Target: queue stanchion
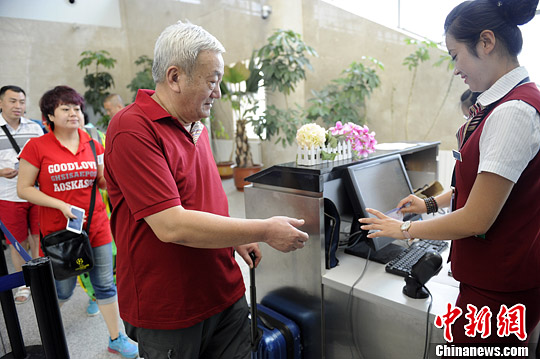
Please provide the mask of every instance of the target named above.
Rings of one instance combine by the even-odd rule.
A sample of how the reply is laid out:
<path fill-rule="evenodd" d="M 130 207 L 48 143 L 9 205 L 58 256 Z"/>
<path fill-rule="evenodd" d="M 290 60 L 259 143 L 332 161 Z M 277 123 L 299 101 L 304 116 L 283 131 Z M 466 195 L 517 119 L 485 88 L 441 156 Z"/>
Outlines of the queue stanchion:
<path fill-rule="evenodd" d="M 31 287 L 35 312 L 44 351 L 47 359 L 69 359 L 69 353 L 64 330 L 53 277 L 52 266 L 49 257 L 42 257 L 30 261 L 23 265 L 23 272 L 26 283 Z"/>
<path fill-rule="evenodd" d="M 27 357 L 27 354 L 23 339 L 20 325 L 17 313 L 13 296 L 11 290 L 7 290 L 5 291 L 0 291 L 0 301 L 4 317 L 6 328 L 11 346 L 12 354 L 13 358 L 18 359 L 22 359 Z M 0 249 L 0 277 L 8 276 L 8 271 L 4 251 Z M 18 283 L 16 286 L 21 285 L 25 283 Z"/>

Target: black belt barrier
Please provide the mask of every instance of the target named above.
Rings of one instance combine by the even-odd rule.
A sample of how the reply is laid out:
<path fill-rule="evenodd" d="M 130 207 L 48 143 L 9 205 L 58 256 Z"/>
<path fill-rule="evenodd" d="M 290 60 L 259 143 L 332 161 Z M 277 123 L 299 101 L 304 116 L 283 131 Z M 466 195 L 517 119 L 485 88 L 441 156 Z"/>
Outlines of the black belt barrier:
<path fill-rule="evenodd" d="M 49 258 L 45 257 L 30 260 L 29 256 L 7 229 L 0 220 L 0 237 L 3 232 L 27 263 L 22 266 L 23 272 L 8 274 L 4 251 L 0 250 L 0 299 L 12 352 L 1 358 L 28 359 L 32 358 L 62 359 L 69 359 L 69 354 L 57 298 L 52 268 Z M 11 289 L 25 284 L 31 288 L 37 322 L 43 347 L 39 346 L 25 347 Z"/>

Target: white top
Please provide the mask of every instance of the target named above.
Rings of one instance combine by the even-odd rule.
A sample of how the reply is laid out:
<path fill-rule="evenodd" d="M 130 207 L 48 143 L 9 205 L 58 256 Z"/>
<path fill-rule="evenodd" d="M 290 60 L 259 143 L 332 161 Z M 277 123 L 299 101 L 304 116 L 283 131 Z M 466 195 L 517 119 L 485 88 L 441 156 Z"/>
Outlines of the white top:
<path fill-rule="evenodd" d="M 9 131 L 21 149 L 27 143 L 29 139 L 43 135 L 43 130 L 38 124 L 28 119 L 21 117 L 20 125 L 17 130 L 13 130 L 0 113 L 0 126 L 6 125 Z M 15 164 L 18 163 L 18 155 L 12 146 L 4 131 L 0 128 L 0 169 L 7 168 L 15 168 Z M 17 196 L 16 186 L 18 176 L 9 179 L 4 177 L 0 177 L 0 200 L 16 202 L 26 202 Z"/>
<path fill-rule="evenodd" d="M 497 174 L 516 183 L 524 169 L 540 150 L 540 115 L 533 106 L 519 100 L 513 100 L 504 103 L 497 107 L 486 120 L 480 139 L 479 146 L 480 155 L 478 172 L 489 172 Z M 519 67 L 506 74 L 478 97 L 478 101 L 482 106 L 486 106 L 501 99 L 521 81 L 529 75 L 525 67 Z"/>

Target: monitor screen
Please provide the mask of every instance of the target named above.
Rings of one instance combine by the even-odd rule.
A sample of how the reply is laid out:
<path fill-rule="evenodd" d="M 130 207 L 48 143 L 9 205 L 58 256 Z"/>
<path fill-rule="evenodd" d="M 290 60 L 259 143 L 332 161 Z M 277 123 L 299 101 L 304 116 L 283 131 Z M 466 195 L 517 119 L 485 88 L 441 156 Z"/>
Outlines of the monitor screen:
<path fill-rule="evenodd" d="M 355 225 L 357 218 L 364 217 L 375 217 L 366 212 L 364 208 L 371 208 L 376 209 L 384 213 L 389 211 L 396 207 L 399 201 L 414 192 L 413 191 L 408 176 L 400 155 L 394 155 L 350 166 L 347 170 L 347 191 L 356 217 L 354 220 L 351 232 L 359 230 L 359 224 Z M 387 237 L 380 237 L 372 239 L 368 239 L 364 231 L 363 237 L 373 249 L 377 251 L 395 240 Z"/>

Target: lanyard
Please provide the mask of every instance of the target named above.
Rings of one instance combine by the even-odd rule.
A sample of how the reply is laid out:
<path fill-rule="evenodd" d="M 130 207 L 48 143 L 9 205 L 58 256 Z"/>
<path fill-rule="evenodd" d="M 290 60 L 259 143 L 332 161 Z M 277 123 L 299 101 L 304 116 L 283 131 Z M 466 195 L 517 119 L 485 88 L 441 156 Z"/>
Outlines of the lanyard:
<path fill-rule="evenodd" d="M 20 244 L 13 236 L 10 232 L 5 226 L 1 220 L 0 221 L 0 229 L 2 230 L 13 246 L 25 261 L 26 262 L 30 261 L 32 258 Z"/>

